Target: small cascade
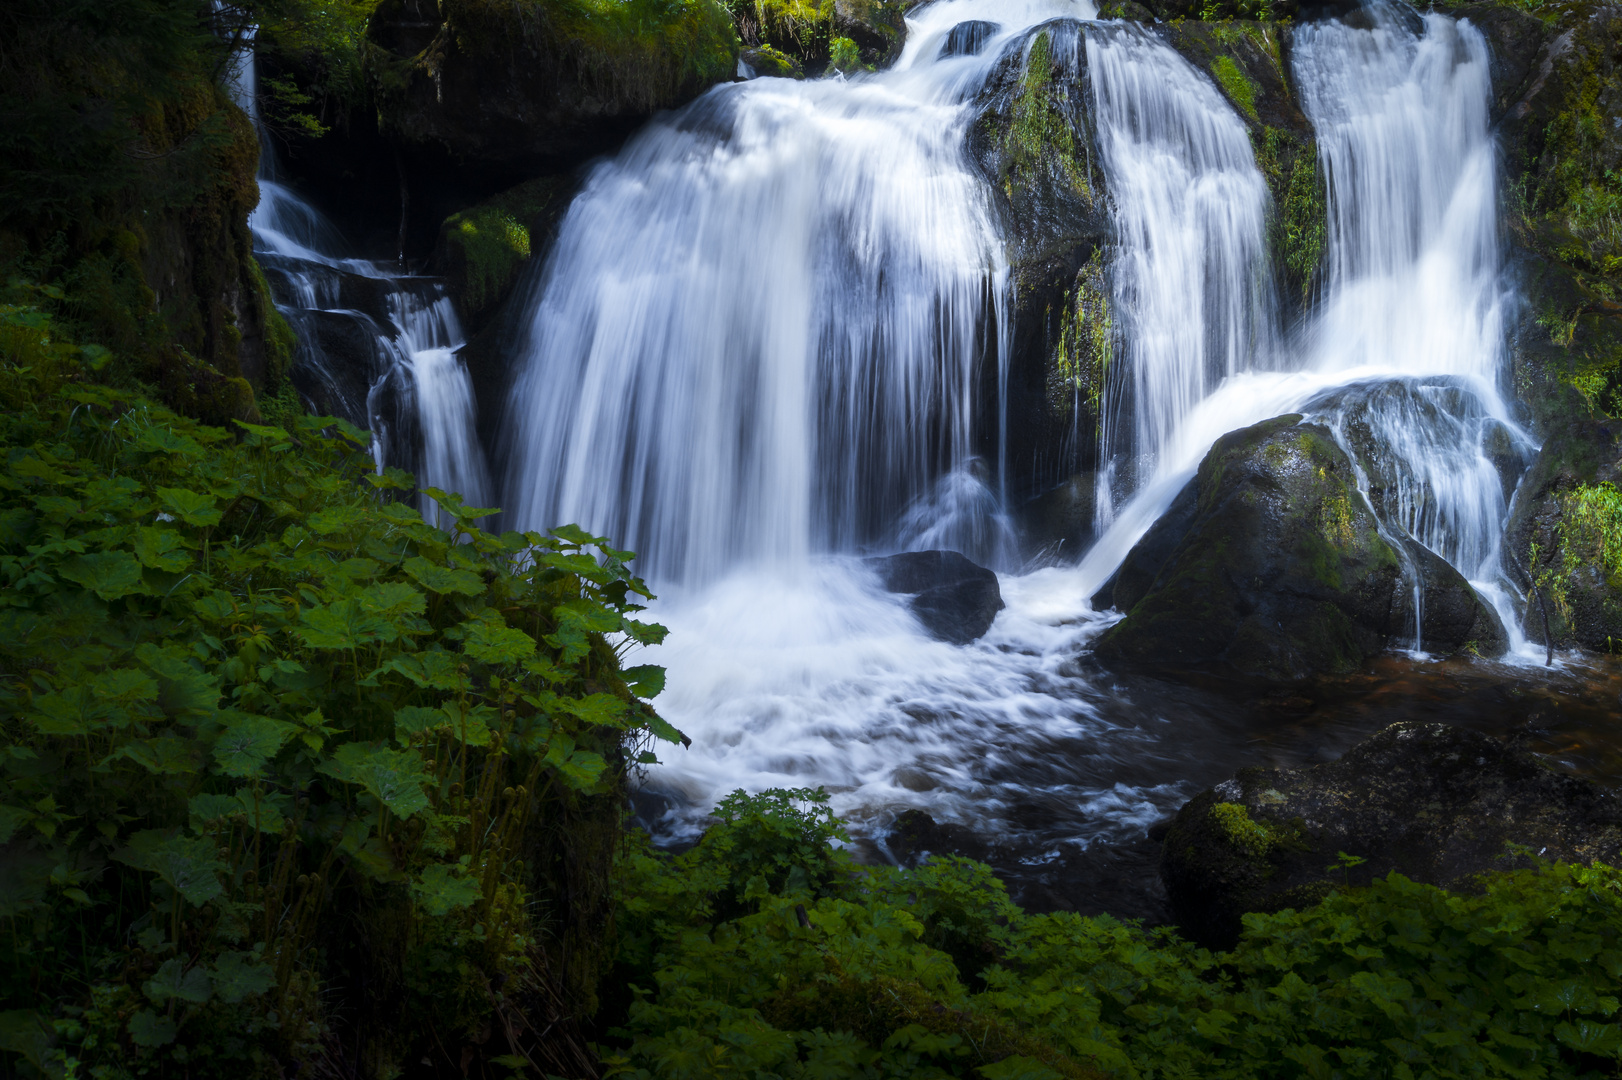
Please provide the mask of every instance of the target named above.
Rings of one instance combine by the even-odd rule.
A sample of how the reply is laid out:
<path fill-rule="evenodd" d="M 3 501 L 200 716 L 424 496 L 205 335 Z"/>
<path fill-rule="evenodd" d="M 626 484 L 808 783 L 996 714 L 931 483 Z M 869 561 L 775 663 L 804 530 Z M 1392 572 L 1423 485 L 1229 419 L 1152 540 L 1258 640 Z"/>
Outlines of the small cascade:
<path fill-rule="evenodd" d="M 318 413 L 338 415 L 372 432 L 377 466 L 394 465 L 415 473 L 418 485 L 460 493 L 468 505 L 487 506 L 491 493 L 483 452 L 475 432 L 476 413 L 471 381 L 456 355 L 465 337 L 442 281 L 398 272 L 391 264 L 346 257 L 339 232 L 277 177 L 274 153 L 262 138 L 259 203 L 249 218 L 255 251 L 280 312 L 294 330 L 299 344 L 292 376 L 295 386 Z M 245 51 L 228 73 L 234 97 L 257 123 L 256 74 L 252 51 Z M 424 496 L 424 512 L 434 509 Z"/>
<path fill-rule="evenodd" d="M 1149 30 L 1131 23 L 1097 24 L 1087 34 L 1087 57 L 1096 107 L 1096 121 L 1118 237 L 1112 272 L 1123 360 L 1113 368 L 1101 425 L 1103 482 L 1097 504 L 1099 531 L 1112 521 L 1116 499 L 1132 492 L 1135 478 L 1151 478 L 1193 408 L 1227 376 L 1276 364 L 1278 315 L 1265 241 L 1270 194 L 1253 157 L 1247 129 L 1210 81 Z"/>
<path fill-rule="evenodd" d="M 1087 0 L 946 0 L 921 9 L 893 71 L 803 82 L 767 78 L 719 87 L 678 114 L 657 119 L 615 158 L 596 167 L 567 215 L 536 292 L 521 377 L 507 418 L 512 457 L 507 499 L 524 528 L 574 520 L 639 552 L 641 570 L 656 582 L 697 585 L 753 563 L 803 564 L 812 554 L 950 542 L 981 562 L 1002 562 L 1007 532 L 985 513 L 998 502 L 997 484 L 971 454 L 972 393 L 978 364 L 1006 364 L 1005 316 L 1006 266 L 987 195 L 964 150 L 969 100 L 1009 42 L 1030 25 L 1058 16 L 1091 16 Z M 998 22 L 977 54 L 943 53 L 953 26 L 989 12 Z"/>

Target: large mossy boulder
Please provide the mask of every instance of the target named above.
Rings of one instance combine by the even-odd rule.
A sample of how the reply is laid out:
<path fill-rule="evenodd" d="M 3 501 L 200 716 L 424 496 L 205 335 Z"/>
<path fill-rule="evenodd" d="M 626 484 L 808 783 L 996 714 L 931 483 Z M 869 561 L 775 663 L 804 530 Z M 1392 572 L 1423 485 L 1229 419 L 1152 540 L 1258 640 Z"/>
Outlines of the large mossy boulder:
<path fill-rule="evenodd" d="M 1319 674 L 1350 672 L 1388 645 L 1413 639 L 1412 580 L 1422 581 L 1423 647 L 1434 652 L 1501 650 L 1505 636 L 1497 619 L 1456 571 L 1415 544 L 1389 542 L 1357 483 L 1357 470 L 1327 429 L 1292 414 L 1230 433 L 1218 440 L 1172 506 L 1136 545 L 1112 581 L 1094 600 L 1095 606 L 1116 606 L 1128 615 L 1099 638 L 1095 654 L 1107 664 L 1265 683 L 1287 683 Z"/>
<path fill-rule="evenodd" d="M 1402 723 L 1386 728 L 1333 762 L 1302 769 L 1249 768 L 1186 803 L 1166 832 L 1160 870 L 1179 925 L 1196 940 L 1212 948 L 1229 948 L 1237 940 L 1243 914 L 1309 906 L 1339 887 L 1364 885 L 1393 871 L 1425 884 L 1468 889 L 1472 875 L 1528 865 L 1529 859 L 1614 862 L 1622 846 L 1622 804 L 1589 781 L 1557 771 L 1530 752 L 1481 733 L 1440 724 Z"/>
<path fill-rule="evenodd" d="M 430 263 L 430 269 L 446 279 L 468 333 L 475 334 L 488 325 L 528 264 L 545 253 L 555 239 L 559 224 L 579 186 L 579 179 L 574 173 L 535 178 L 444 219 Z"/>
<path fill-rule="evenodd" d="M 1089 78 L 1081 23 L 1071 20 L 1055 20 L 1038 26 L 1007 46 L 975 99 L 967 149 L 988 185 L 1008 244 L 1012 294 L 1012 351 L 1004 385 L 996 386 L 997 364 L 987 364 L 978 400 L 985 403 L 975 425 L 980 449 L 989 459 L 1005 453 L 1016 502 L 1034 498 L 1092 469 L 1096 463 L 1096 423 L 1113 338 L 1106 251 L 1113 234 L 1088 98 Z M 993 407 L 1004 402 L 1006 426 Z"/>
<path fill-rule="evenodd" d="M 596 2 L 586 0 L 383 0 L 369 23 L 367 61 L 382 131 L 397 144 L 438 149 L 465 163 L 539 171 L 568 167 L 615 147 L 655 111 L 681 105 L 736 73 L 737 44 L 729 13 L 717 0 Z"/>

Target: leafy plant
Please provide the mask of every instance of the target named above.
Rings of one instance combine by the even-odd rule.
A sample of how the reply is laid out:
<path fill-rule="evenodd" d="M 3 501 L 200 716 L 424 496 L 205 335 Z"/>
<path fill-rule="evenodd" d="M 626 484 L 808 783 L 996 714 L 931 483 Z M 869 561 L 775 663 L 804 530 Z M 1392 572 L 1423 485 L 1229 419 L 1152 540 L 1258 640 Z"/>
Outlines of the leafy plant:
<path fill-rule="evenodd" d="M 434 528 L 402 500 L 411 478 L 371 466 L 367 434 L 331 418 L 301 417 L 289 428 L 241 423 L 233 436 L 93 381 L 100 352 L 66 342 L 46 312 L 17 304 L 6 310 L 0 358 L 0 578 L 0 933 L 0 1029 L 24 1032 L 2 1044 L 50 1075 L 150 1073 L 277 1071 L 276 1061 L 325 1057 L 330 1018 L 321 996 L 332 978 L 366 981 L 369 1009 L 405 1017 L 416 1038 L 449 1042 L 497 1017 L 514 1033 L 527 996 L 555 994 L 561 960 L 547 951 L 536 905 L 557 888 L 582 889 L 579 862 L 557 861 L 546 837 L 587 799 L 605 795 L 609 823 L 624 768 L 652 738 L 681 739 L 644 701 L 663 685 L 658 668 L 621 669 L 626 650 L 662 639 L 663 629 L 635 618 L 648 589 L 626 567 L 632 555 L 572 526 L 541 533 L 484 533 L 473 522 L 490 512 L 429 489 L 450 527 Z M 404 1046 L 377 1045 L 367 1053 L 383 1072 Z"/>
<path fill-rule="evenodd" d="M 1595 1077 L 1613 1075 L 1622 1056 L 1622 875 L 1608 866 L 1552 865 L 1482 876 L 1477 894 L 1455 894 L 1392 874 L 1367 888 L 1341 890 L 1311 909 L 1245 917 L 1245 933 L 1234 951 L 1212 955 L 1166 932 L 1070 913 L 1027 915 L 1012 904 L 988 869 L 961 859 L 934 860 L 914 870 L 857 866 L 837 852 L 813 851 L 803 872 L 767 886 L 788 847 L 761 838 L 781 836 L 787 806 L 807 793 L 768 792 L 759 797 L 731 796 L 726 814 L 695 849 L 672 859 L 634 850 L 625 861 L 622 969 L 637 989 L 609 1060 L 616 1075 L 632 1077 L 1003 1076 L 1233 1077 Z M 747 874 L 746 908 L 730 918 L 716 902 L 731 883 Z"/>

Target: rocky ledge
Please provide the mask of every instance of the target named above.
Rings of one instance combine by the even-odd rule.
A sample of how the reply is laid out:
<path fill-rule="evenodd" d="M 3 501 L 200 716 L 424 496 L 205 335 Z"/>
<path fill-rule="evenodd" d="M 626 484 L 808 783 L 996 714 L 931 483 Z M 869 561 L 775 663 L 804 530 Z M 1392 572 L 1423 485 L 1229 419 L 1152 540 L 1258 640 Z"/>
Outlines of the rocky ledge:
<path fill-rule="evenodd" d="M 933 637 L 959 645 L 967 644 L 983 635 L 990 627 L 997 613 L 1004 607 L 995 573 L 972 562 L 958 552 L 931 550 L 866 560 L 867 564 L 877 575 L 883 588 L 889 592 L 910 595 L 909 607 Z"/>
<path fill-rule="evenodd" d="M 1339 887 L 1363 885 L 1394 871 L 1426 884 L 1466 890 L 1477 873 L 1528 866 L 1531 859 L 1613 862 L 1622 848 L 1622 803 L 1587 780 L 1557 771 L 1539 757 L 1498 738 L 1442 724 L 1402 723 L 1384 729 L 1334 762 L 1301 769 L 1250 768 L 1184 805 L 1165 833 L 1160 870 L 1177 923 L 1194 939 L 1211 948 L 1229 948 L 1237 941 L 1243 914 L 1309 906 Z"/>

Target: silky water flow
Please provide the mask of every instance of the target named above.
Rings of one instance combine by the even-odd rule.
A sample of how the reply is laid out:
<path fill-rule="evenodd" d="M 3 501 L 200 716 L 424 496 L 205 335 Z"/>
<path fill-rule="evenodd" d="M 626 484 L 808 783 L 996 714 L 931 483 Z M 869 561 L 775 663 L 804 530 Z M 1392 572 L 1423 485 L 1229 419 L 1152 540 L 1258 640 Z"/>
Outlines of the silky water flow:
<path fill-rule="evenodd" d="M 1269 200 L 1243 125 L 1206 77 L 1142 28 L 1089 22 L 1083 43 L 1117 237 L 1111 270 L 1122 348 L 1105 407 L 1106 532 L 1078 565 L 1017 572 L 995 464 L 976 461 L 968 444 L 976 364 L 1007 365 L 1007 344 L 982 328 L 1007 325 L 1009 276 L 988 195 L 963 151 L 971 99 L 999 55 L 1044 20 L 1094 16 L 1085 1 L 940 0 L 912 14 L 906 48 L 893 70 L 849 79 L 733 83 L 656 122 L 590 175 L 530 296 L 531 325 L 505 427 L 511 456 L 504 497 L 523 528 L 572 520 L 638 551 L 670 639 L 645 657 L 670 671 L 656 707 L 693 740 L 645 775 L 641 805 L 664 835 L 692 834 L 718 797 L 736 788 L 827 786 L 838 811 L 876 833 L 902 807 L 1029 841 L 1036 861 L 1100 841 L 1125 841 L 1246 760 L 1244 722 L 1190 693 L 1155 691 L 1090 666 L 1084 646 L 1120 615 L 1092 610 L 1088 601 L 1227 431 L 1292 411 L 1326 422 L 1354 453 L 1386 529 L 1412 535 L 1460 568 L 1517 625 L 1496 542 L 1517 468 L 1534 449 L 1497 392 L 1505 298 L 1499 278 L 1485 44 L 1468 22 L 1368 8 L 1372 30 L 1328 22 L 1298 27 L 1292 64 L 1329 179 L 1330 236 L 1319 300 L 1304 331 L 1280 328 L 1265 240 Z M 877 590 L 862 553 L 952 547 L 999 569 L 1006 608 L 982 640 L 962 648 L 929 639 L 899 599 Z M 998 25 L 979 55 L 939 56 L 951 27 L 972 19 Z"/>

